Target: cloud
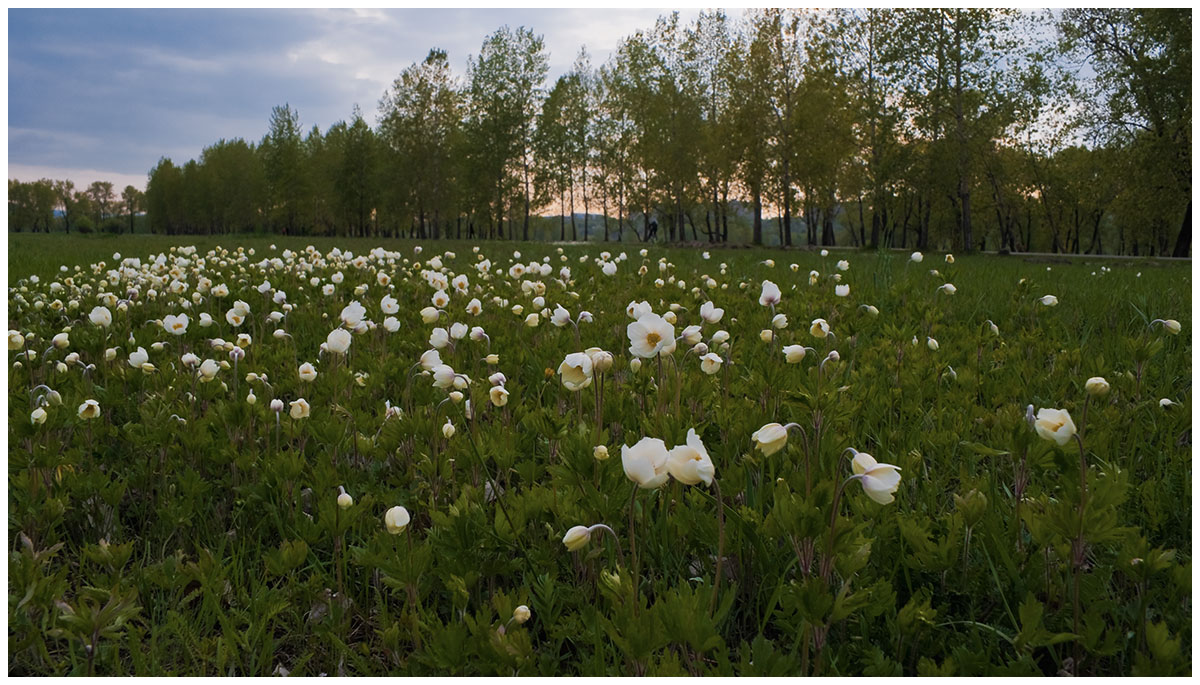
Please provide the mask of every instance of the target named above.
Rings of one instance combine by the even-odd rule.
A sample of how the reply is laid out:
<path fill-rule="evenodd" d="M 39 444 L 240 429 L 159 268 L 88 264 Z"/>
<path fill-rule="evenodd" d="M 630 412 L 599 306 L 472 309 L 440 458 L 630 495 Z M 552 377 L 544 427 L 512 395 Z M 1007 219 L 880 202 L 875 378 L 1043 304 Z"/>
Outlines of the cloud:
<path fill-rule="evenodd" d="M 14 9 L 9 11 L 9 177 L 17 170 L 50 169 L 138 180 L 164 155 L 180 163 L 199 156 L 203 147 L 222 139 L 242 138 L 256 143 L 265 133 L 272 107 L 286 103 L 297 109 L 306 130 L 317 124 L 323 132 L 338 120 L 348 119 L 355 103 L 372 124 L 379 100 L 404 68 L 423 59 L 432 47 L 446 49 L 456 75 L 466 76 L 468 56 L 477 54 L 485 37 L 503 25 L 528 27 L 544 37 L 549 56 L 548 86 L 571 66 L 581 45 L 586 43 L 595 67 L 603 63 L 622 37 L 652 26 L 663 10 L 630 8 L 597 10 L 494 9 L 385 10 L 38 10 Z M 692 21 L 699 10 L 683 10 L 680 22 Z"/>
<path fill-rule="evenodd" d="M 105 170 L 17 164 L 9 164 L 8 179 L 29 182 L 45 179 L 73 181 L 77 190 L 85 189 L 94 181 L 105 181 L 112 182 L 115 189 L 120 190 L 131 184 L 140 190 L 145 190 L 147 174 L 127 174 Z"/>

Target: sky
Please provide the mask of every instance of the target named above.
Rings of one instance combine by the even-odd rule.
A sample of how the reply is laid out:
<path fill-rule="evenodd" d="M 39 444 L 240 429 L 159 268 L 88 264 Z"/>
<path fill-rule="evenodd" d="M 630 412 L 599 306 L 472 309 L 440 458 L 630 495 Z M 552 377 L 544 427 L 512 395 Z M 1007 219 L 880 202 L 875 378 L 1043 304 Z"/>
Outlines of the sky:
<path fill-rule="evenodd" d="M 587 45 L 594 66 L 603 63 L 622 38 L 640 29 L 650 29 L 664 9 L 613 8 L 594 10 L 575 9 L 151 10 L 9 9 L 8 14 L 8 156 L 10 180 L 72 179 L 79 189 L 98 179 L 145 189 L 146 174 L 164 155 L 179 163 L 198 157 L 204 147 L 222 139 L 242 138 L 257 142 L 266 132 L 272 107 L 286 103 L 298 110 L 304 131 L 316 124 L 323 131 L 337 121 L 349 119 L 356 103 L 373 126 L 380 98 L 403 69 L 424 58 L 432 47 L 445 49 L 457 74 L 465 75 L 468 55 L 477 55 L 484 38 L 502 25 L 525 26 L 544 36 L 550 67 L 548 83 L 569 70 L 581 45 Z M 681 9 L 682 21 L 694 20 L 699 9 Z"/>

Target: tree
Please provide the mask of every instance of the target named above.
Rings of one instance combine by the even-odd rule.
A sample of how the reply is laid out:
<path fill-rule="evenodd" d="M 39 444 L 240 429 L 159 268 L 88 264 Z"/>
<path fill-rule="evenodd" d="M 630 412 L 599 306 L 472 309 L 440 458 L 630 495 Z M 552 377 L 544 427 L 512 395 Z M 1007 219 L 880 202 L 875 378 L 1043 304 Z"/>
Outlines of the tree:
<path fill-rule="evenodd" d="M 134 217 L 136 213 L 142 206 L 144 194 L 135 187 L 131 185 L 127 185 L 122 193 L 122 200 L 129 218 L 129 228 L 130 234 L 134 234 Z"/>
<path fill-rule="evenodd" d="M 425 235 L 426 217 L 432 217 L 436 227 L 439 216 L 449 216 L 451 212 L 455 175 L 455 155 L 454 144 L 463 112 L 459 85 L 452 73 L 445 50 L 432 49 L 422 63 L 415 63 L 403 71 L 379 104 L 379 137 L 383 144 L 394 156 L 396 163 L 387 165 L 387 182 L 383 185 L 402 189 L 403 197 L 400 203 L 414 205 L 419 218 L 421 235 Z"/>
<path fill-rule="evenodd" d="M 793 200 L 793 179 L 792 172 L 797 141 L 797 111 L 803 55 L 801 21 L 797 13 L 768 8 L 752 16 L 751 21 L 758 46 L 762 75 L 765 79 L 765 102 L 769 115 L 770 126 L 766 131 L 771 142 L 768 148 L 768 162 L 777 173 L 777 195 L 782 211 L 780 223 L 780 244 L 792 245 L 791 212 Z M 810 224 L 807 231 L 809 245 L 816 243 L 813 229 Z"/>
<path fill-rule="evenodd" d="M 272 221 L 282 228 L 283 234 L 294 234 L 300 227 L 299 220 L 307 191 L 304 173 L 304 152 L 302 145 L 298 112 L 286 105 L 273 107 L 269 123 L 269 129 L 260 146 L 262 154 L 268 194 L 268 205 Z"/>
<path fill-rule="evenodd" d="M 114 198 L 113 183 L 104 181 L 95 181 L 89 187 L 86 192 L 92 202 L 94 211 L 96 211 L 96 223 L 98 226 L 109 213 L 110 206 Z"/>
<path fill-rule="evenodd" d="M 705 188 L 705 199 L 711 202 L 711 212 L 706 210 L 706 217 L 711 215 L 711 224 L 706 220 L 709 241 L 728 241 L 728 197 L 734 174 L 735 159 L 730 141 L 733 133 L 730 119 L 735 76 L 732 60 L 734 45 L 726 15 L 721 11 L 700 13 L 694 28 L 687 31 L 684 50 L 695 74 L 702 119 L 699 152 L 702 184 Z"/>
<path fill-rule="evenodd" d="M 333 184 L 340 213 L 348 219 L 351 236 L 367 237 L 371 226 L 371 218 L 375 209 L 377 193 L 377 171 L 376 136 L 363 119 L 359 108 L 355 105 L 351 124 L 343 127 L 343 134 L 338 142 L 340 165 L 336 171 Z"/>
<path fill-rule="evenodd" d="M 763 245 L 763 200 L 769 165 L 769 148 L 767 137 L 761 133 L 767 131 L 773 122 L 773 113 L 770 107 L 767 80 L 771 68 L 769 51 L 765 37 L 757 32 L 752 23 L 746 22 L 744 31 L 739 34 L 735 47 L 727 55 L 727 69 L 734 76 L 731 86 L 730 136 L 728 142 L 731 156 L 735 161 L 735 172 L 743 197 L 749 196 L 753 208 L 752 244 Z"/>
<path fill-rule="evenodd" d="M 572 68 L 566 78 L 563 130 L 566 146 L 565 150 L 570 181 L 572 231 L 575 240 L 574 188 L 579 186 L 584 207 L 583 228 L 583 240 L 588 241 L 590 208 L 588 195 L 594 143 L 593 136 L 594 117 L 593 76 L 587 51 L 585 46 L 578 54 Z"/>
<path fill-rule="evenodd" d="M 523 238 L 528 239 L 530 211 L 532 199 L 532 153 L 534 120 L 540 108 L 548 62 L 542 37 L 523 27 L 513 31 L 505 25 L 485 39 L 479 55 L 468 60 L 468 146 L 483 178 L 491 179 L 498 230 L 503 222 L 506 195 L 523 198 L 524 212 Z"/>
<path fill-rule="evenodd" d="M 77 206 L 75 200 L 75 185 L 73 181 L 69 180 L 54 181 L 54 190 L 58 197 L 58 206 L 61 207 L 65 232 L 70 235 L 71 226 L 76 214 Z"/>
<path fill-rule="evenodd" d="M 578 87 L 577 79 L 570 75 L 563 75 L 556 82 L 543 102 L 534 137 L 535 169 L 535 186 L 539 196 L 557 195 L 559 206 L 560 240 L 565 240 L 565 230 L 567 215 L 571 217 L 573 235 L 571 239 L 576 240 L 573 201 L 568 205 L 567 196 L 572 187 L 572 162 L 577 156 L 572 148 L 575 142 L 568 134 L 568 115 L 567 110 L 571 90 Z"/>
<path fill-rule="evenodd" d="M 220 140 L 202 151 L 201 163 L 210 173 L 211 191 L 218 200 L 215 219 L 220 232 L 251 232 L 261 227 L 264 220 L 264 212 L 268 202 L 266 181 L 263 162 L 253 145 L 238 137 L 232 140 Z"/>
<path fill-rule="evenodd" d="M 889 67 L 890 75 L 903 91 L 905 106 L 917 133 L 930 141 L 927 176 L 953 179 L 953 186 L 945 193 L 954 206 L 962 251 L 972 251 L 975 247 L 972 225 L 971 196 L 979 146 L 999 136 L 1011 121 L 1007 75 L 1012 75 L 1018 45 L 1008 32 L 1009 22 L 1014 15 L 1011 11 L 962 9 L 913 9 L 896 11 L 896 30 L 888 34 L 892 41 L 889 47 L 898 57 Z"/>
<path fill-rule="evenodd" d="M 170 235 L 182 231 L 183 227 L 181 217 L 183 206 L 183 174 L 179 167 L 175 166 L 170 158 L 161 158 L 156 166 L 149 172 L 146 193 L 146 206 L 151 232 L 160 232 Z"/>
<path fill-rule="evenodd" d="M 1146 147 L 1146 153 L 1138 155 L 1152 164 L 1147 170 L 1153 174 L 1159 171 L 1170 186 L 1170 202 L 1182 218 L 1172 253 L 1176 258 L 1190 255 L 1191 231 L 1191 10 L 1155 8 L 1137 9 L 1073 9 L 1064 11 L 1057 25 L 1067 54 L 1084 54 L 1095 71 L 1095 97 L 1104 101 L 1107 111 L 1097 124 L 1113 137 L 1128 145 Z"/>

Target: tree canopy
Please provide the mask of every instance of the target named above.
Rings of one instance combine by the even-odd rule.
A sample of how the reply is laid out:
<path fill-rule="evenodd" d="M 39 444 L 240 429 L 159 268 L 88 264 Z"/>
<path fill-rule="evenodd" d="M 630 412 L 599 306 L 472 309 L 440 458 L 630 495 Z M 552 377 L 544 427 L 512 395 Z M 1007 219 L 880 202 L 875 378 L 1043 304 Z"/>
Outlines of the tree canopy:
<path fill-rule="evenodd" d="M 79 190 L 67 181 L 10 182 L 10 230 L 90 229 L 120 218 L 130 231 L 140 211 L 149 230 L 168 233 L 276 232 L 281 234 L 615 240 L 645 240 L 926 248 L 1190 255 L 1191 10 L 1185 9 L 1079 9 L 1040 13 L 982 9 L 864 9 L 817 11 L 764 9 L 733 17 L 714 10 L 686 23 L 674 12 L 622 39 L 607 61 L 596 66 L 583 46 L 569 72 L 550 81 L 544 38 L 527 27 L 501 27 L 486 37 L 460 79 L 441 48 L 403 69 L 380 99 L 372 126 L 355 104 L 347 120 L 304 132 L 299 112 L 287 104 L 273 108 L 261 141 L 219 140 L 182 166 L 165 157 L 150 171 L 145 194 L 120 193 L 101 181 Z"/>

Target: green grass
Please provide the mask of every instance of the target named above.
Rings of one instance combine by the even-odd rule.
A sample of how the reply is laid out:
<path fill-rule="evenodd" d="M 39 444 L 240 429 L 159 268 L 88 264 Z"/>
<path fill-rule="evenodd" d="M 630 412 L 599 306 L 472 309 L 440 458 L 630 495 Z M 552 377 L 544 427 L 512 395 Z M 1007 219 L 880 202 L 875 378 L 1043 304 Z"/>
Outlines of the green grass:
<path fill-rule="evenodd" d="M 822 675 L 1190 674 L 1191 474 L 1191 276 L 1188 264 L 1084 259 L 1072 263 L 928 254 L 920 265 L 899 254 L 712 249 L 709 261 L 697 250 L 619 245 L 480 244 L 493 275 L 481 277 L 471 243 L 264 237 L 88 237 L 9 235 L 10 327 L 28 334 L 37 359 L 9 369 L 10 673 L 16 674 L 357 675 Z M 103 330 L 86 319 L 103 291 L 123 297 L 130 283 L 100 285 L 87 265 L 120 254 L 143 259 L 180 244 L 232 252 L 206 259 L 205 274 L 232 292 L 183 308 L 167 288 L 172 277 L 196 287 L 195 259 L 158 284 L 139 283 L 137 298 Z M 682 446 L 689 428 L 704 440 L 720 489 L 670 480 L 661 489 L 636 491 L 622 469 L 621 451 L 647 436 Z M 669 359 L 631 371 L 626 304 L 645 300 L 661 315 L 677 303 L 675 336 L 694 323 L 725 363 L 709 377 L 683 340 Z M 411 374 L 435 326 L 482 326 L 488 340 L 461 339 L 441 359 L 471 379 L 472 418 L 426 375 Z M 450 249 L 446 269 L 469 276 L 471 294 L 454 293 L 437 324 L 422 323 L 434 291 L 409 264 L 419 243 L 423 261 Z M 376 245 L 399 252 L 397 260 L 262 271 L 253 263 L 310 245 L 365 255 Z M 902 469 L 894 503 L 879 505 L 852 479 L 847 447 Z M 566 355 L 595 345 L 613 353 L 614 367 L 579 394 L 564 389 L 555 371 Z M 1042 440 L 1025 421 L 1026 406 L 1067 409 L 1081 431 L 1087 479 L 1081 482 L 1079 446 Z M 342 361 L 318 351 L 349 301 L 359 300 L 378 328 L 358 335 Z M 208 340 L 253 336 L 243 359 L 206 384 L 182 367 L 181 354 L 228 361 Z M 546 307 L 592 312 L 591 324 L 525 326 L 536 306 L 521 281 L 542 283 Z M 788 325 L 769 344 L 759 339 L 772 314 L 758 302 L 763 279 L 779 284 Z M 750 436 L 770 422 L 799 424 L 783 450 L 766 456 Z M 265 279 L 295 307 L 279 325 L 292 337 L 275 338 L 267 313 L 284 308 L 255 289 Z M 61 395 L 42 425 L 32 425 L 30 387 L 42 383 Z M 616 533 L 595 533 L 586 548 L 570 553 L 560 540 L 570 527 L 600 523 Z M 515 249 L 524 263 L 550 257 L 551 275 L 507 277 Z M 311 416 L 276 420 L 268 402 L 304 397 Z M 383 513 L 401 504 L 413 517 L 403 534 L 388 534 Z M 593 261 L 603 249 L 630 256 L 610 278 Z M 170 337 L 154 320 L 188 311 L 187 333 Z M 488 375 L 505 374 L 508 405 L 490 405 Z M 835 297 L 830 276 L 844 257 L 850 297 Z M 384 330 L 383 292 L 397 299 L 398 331 Z M 225 313 L 240 298 L 252 308 L 242 327 L 226 324 Z M 726 312 L 718 324 L 703 323 L 698 308 L 709 297 Z M 780 348 L 793 343 L 812 347 L 801 364 L 786 364 Z M 1110 393 L 1089 400 L 1083 384 L 1092 375 L 1108 379 Z M 99 400 L 101 417 L 84 422 L 75 409 L 87 398 Z M 143 346 L 156 371 L 134 370 L 126 360 Z M 808 329 L 817 317 L 828 320 L 835 336 L 817 339 Z M 317 381 L 304 384 L 295 371 L 306 360 L 317 365 Z M 69 348 L 49 351 L 51 337 L 70 325 Z M 1151 319 L 1177 319 L 1183 331 L 1169 336 Z M 346 277 L 331 296 L 320 291 L 337 270 Z M 338 485 L 355 497 L 352 508 L 337 509 Z M 603 384 L 603 416 L 597 428 L 594 391 Z M 533 613 L 524 625 L 509 619 L 522 603 Z M 244 264 L 230 261 L 239 246 L 256 251 Z M 479 317 L 463 312 L 471 296 L 483 303 Z M 719 329 L 730 333 L 728 350 L 711 339 Z M 593 458 L 596 444 L 608 445 L 608 461 Z M 212 314 L 216 326 L 200 328 L 198 313 Z M 380 287 L 375 269 L 390 275 L 392 288 Z M 82 363 L 57 367 L 73 351 Z M 385 401 L 403 412 L 386 419 Z"/>

